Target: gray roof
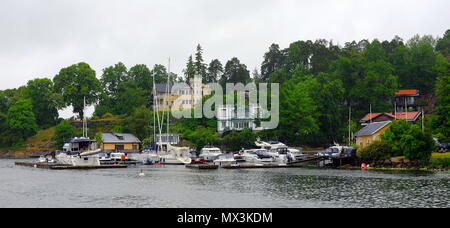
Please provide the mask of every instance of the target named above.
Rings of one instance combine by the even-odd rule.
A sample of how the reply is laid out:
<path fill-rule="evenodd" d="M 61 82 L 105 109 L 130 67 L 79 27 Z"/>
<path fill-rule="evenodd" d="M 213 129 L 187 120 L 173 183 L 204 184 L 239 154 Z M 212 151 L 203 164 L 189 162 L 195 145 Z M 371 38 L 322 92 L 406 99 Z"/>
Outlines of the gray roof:
<path fill-rule="evenodd" d="M 391 121 L 384 121 L 382 122 L 377 122 L 371 123 L 366 126 L 356 133 L 355 136 L 359 137 L 362 136 L 369 136 L 374 134 L 387 125 L 391 123 Z"/>
<path fill-rule="evenodd" d="M 131 134 L 121 133 L 103 133 L 102 135 L 102 139 L 103 143 L 141 143 L 141 142 L 138 138 Z"/>
<path fill-rule="evenodd" d="M 185 89 L 190 89 L 192 88 L 188 85 L 184 83 L 169 83 L 169 93 L 173 92 L 173 90 L 178 91 L 176 90 Z M 158 83 L 160 84 L 155 84 L 155 88 L 157 93 L 167 93 L 167 83 Z"/>

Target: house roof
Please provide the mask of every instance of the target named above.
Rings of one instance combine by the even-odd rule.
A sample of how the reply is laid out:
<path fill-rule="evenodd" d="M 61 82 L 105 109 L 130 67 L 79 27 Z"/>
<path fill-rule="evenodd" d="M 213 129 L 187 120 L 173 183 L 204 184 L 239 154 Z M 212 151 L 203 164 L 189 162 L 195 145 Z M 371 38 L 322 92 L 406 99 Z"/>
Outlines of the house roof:
<path fill-rule="evenodd" d="M 395 95 L 398 96 L 402 96 L 406 95 L 411 96 L 419 96 L 419 91 L 417 90 L 400 90 L 396 92 Z"/>
<path fill-rule="evenodd" d="M 103 143 L 141 143 L 141 142 L 138 138 L 131 134 L 123 133 L 103 133 L 102 135 L 102 139 Z"/>
<path fill-rule="evenodd" d="M 373 135 L 386 126 L 392 122 L 390 121 L 385 121 L 381 122 L 377 122 L 371 123 L 366 126 L 359 131 L 355 134 L 356 137 L 367 136 Z"/>
<path fill-rule="evenodd" d="M 190 89 L 192 88 L 188 85 L 184 83 L 169 83 L 169 88 L 168 86 L 169 92 L 169 93 L 173 93 L 171 92 L 179 90 L 184 89 Z M 158 83 L 160 84 L 155 84 L 155 88 L 157 93 L 167 93 L 167 83 Z"/>
<path fill-rule="evenodd" d="M 385 115 L 392 118 L 394 120 L 403 120 L 407 119 L 409 121 L 416 121 L 417 119 L 421 114 L 421 112 L 397 112 L 396 114 L 388 113 L 377 113 L 367 114 L 364 118 L 360 120 L 361 123 L 365 123 L 378 117 L 382 115 Z"/>

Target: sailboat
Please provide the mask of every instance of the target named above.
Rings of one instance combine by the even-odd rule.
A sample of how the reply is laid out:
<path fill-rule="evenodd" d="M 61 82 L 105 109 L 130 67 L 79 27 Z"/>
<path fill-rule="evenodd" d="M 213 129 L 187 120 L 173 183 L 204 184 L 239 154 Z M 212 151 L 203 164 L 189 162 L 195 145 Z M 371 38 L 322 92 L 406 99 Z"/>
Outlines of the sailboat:
<path fill-rule="evenodd" d="M 84 117 L 83 122 L 83 136 L 78 138 L 72 138 L 67 140 L 64 145 L 62 151 L 58 151 L 55 157 L 58 164 L 68 165 L 75 166 L 100 166 L 100 161 L 99 154 L 102 149 L 98 149 L 97 142 L 88 138 L 87 122 L 86 117 Z M 86 105 L 85 98 L 84 100 L 84 108 Z"/>
<path fill-rule="evenodd" d="M 192 161 L 189 147 L 176 147 L 171 145 L 169 139 L 167 140 L 167 144 L 166 148 L 163 147 L 162 138 L 163 124 L 165 116 L 164 110 L 160 120 L 159 113 L 156 113 L 155 110 L 159 110 L 158 105 L 159 105 L 156 99 L 155 79 L 153 75 L 153 90 L 154 98 L 153 102 L 154 106 L 154 135 L 156 136 L 156 118 L 158 122 L 159 139 L 156 143 L 157 147 L 156 153 L 158 157 L 158 161 L 160 164 L 177 165 L 183 165 L 190 164 Z M 166 93 L 169 94 L 170 90 L 170 60 L 169 58 L 168 76 L 166 89 Z M 167 111 L 167 136 L 170 132 L 169 128 L 170 126 L 170 113 L 171 112 Z M 154 137 L 156 142 L 156 137 Z"/>

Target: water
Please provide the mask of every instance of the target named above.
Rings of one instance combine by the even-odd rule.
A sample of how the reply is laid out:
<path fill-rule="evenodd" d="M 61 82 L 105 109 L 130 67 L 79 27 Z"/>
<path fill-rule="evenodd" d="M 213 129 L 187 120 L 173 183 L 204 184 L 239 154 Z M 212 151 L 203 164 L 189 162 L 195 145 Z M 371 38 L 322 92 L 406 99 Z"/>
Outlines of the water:
<path fill-rule="evenodd" d="M 209 207 L 218 208 L 241 207 L 245 208 L 328 207 L 450 207 L 450 172 L 429 173 L 356 171 L 315 169 L 297 169 L 207 170 L 188 169 L 182 166 L 148 167 L 133 167 L 125 169 L 83 170 L 69 170 L 57 171 L 14 166 L 15 160 L 0 160 L 0 207 L 159 207 L 192 207 L 196 208 Z M 138 177 L 141 168 L 145 172 L 145 177 Z"/>

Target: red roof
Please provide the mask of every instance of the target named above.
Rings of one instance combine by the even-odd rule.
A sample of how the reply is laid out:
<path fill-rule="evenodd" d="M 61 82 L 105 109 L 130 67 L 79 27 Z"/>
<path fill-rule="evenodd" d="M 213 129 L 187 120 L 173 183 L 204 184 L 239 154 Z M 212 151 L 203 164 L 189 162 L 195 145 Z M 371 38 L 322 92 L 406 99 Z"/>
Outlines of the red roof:
<path fill-rule="evenodd" d="M 419 94 L 418 90 L 400 90 L 396 92 L 395 95 L 417 95 Z"/>
<path fill-rule="evenodd" d="M 398 112 L 396 115 L 396 119 L 403 120 L 405 119 L 410 120 L 414 120 L 422 113 L 420 112 Z"/>
<path fill-rule="evenodd" d="M 396 115 L 392 113 L 376 113 L 368 114 L 359 122 L 369 122 L 369 121 L 378 117 L 381 115 L 386 115 L 394 119 L 401 120 L 402 120 L 406 119 L 410 121 L 414 121 L 421 113 L 422 112 L 400 112 L 396 113 Z"/>

